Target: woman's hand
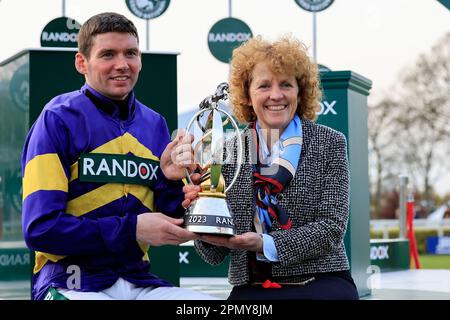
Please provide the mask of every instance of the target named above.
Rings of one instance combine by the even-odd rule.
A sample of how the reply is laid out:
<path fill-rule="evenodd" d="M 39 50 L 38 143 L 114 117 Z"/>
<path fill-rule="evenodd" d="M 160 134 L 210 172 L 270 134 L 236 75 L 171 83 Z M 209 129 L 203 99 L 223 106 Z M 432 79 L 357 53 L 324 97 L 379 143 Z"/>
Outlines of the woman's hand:
<path fill-rule="evenodd" d="M 186 185 L 183 187 L 183 191 L 185 195 L 185 200 L 183 200 L 182 205 L 184 208 L 188 208 L 191 203 L 198 198 L 198 195 L 201 190 L 201 187 L 198 185 L 193 185 L 189 184 L 191 185 Z M 191 178 L 192 179 L 193 179 L 194 184 L 196 179 Z M 197 178 L 199 178 L 199 173 L 198 176 Z"/>
<path fill-rule="evenodd" d="M 204 234 L 200 235 L 200 240 L 204 241 L 211 244 L 218 246 L 226 247 L 232 249 L 254 251 L 254 252 L 263 253 L 263 240 L 261 235 L 257 233 L 253 232 L 248 232 L 243 234 L 230 237 L 212 235 Z"/>

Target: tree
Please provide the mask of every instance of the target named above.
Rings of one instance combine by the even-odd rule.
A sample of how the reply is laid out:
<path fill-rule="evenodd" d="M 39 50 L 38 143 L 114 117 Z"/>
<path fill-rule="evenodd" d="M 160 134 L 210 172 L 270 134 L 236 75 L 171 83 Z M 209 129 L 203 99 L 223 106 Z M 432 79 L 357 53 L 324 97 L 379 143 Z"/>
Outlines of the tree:
<path fill-rule="evenodd" d="M 433 184 L 448 169 L 450 146 L 450 33 L 448 33 L 432 48 L 430 53 L 419 56 L 415 65 L 404 70 L 397 85 L 386 94 L 380 102 L 369 107 L 369 157 L 371 164 L 372 203 L 375 211 L 373 217 L 379 217 L 383 194 L 392 191 L 398 184 L 397 178 L 399 174 L 406 173 L 411 177 L 412 184 L 423 193 L 422 198 L 429 203 L 432 198 Z"/>
<path fill-rule="evenodd" d="M 374 105 L 369 105 L 368 123 L 369 133 L 368 131 L 369 143 L 369 159 L 371 166 L 370 179 L 372 187 L 371 194 L 371 202 L 373 210 L 372 214 L 372 218 L 380 218 L 382 202 L 383 191 L 395 189 L 397 180 L 396 178 L 401 169 L 397 164 L 398 162 L 398 156 L 396 152 L 395 144 L 392 139 L 395 135 L 396 125 L 395 121 L 396 117 L 395 114 L 399 109 L 399 103 L 389 98 L 383 98 L 385 99 Z"/>
<path fill-rule="evenodd" d="M 402 92 L 401 92 L 404 114 L 395 120 L 399 126 L 399 137 L 407 143 L 400 144 L 404 162 L 409 166 L 411 175 L 419 181 L 419 187 L 424 192 L 423 200 L 431 201 L 431 186 L 435 179 L 447 169 L 443 164 L 447 163 L 450 141 L 450 31 L 433 47 L 430 53 L 419 56 L 415 66 L 405 71 L 401 78 Z"/>

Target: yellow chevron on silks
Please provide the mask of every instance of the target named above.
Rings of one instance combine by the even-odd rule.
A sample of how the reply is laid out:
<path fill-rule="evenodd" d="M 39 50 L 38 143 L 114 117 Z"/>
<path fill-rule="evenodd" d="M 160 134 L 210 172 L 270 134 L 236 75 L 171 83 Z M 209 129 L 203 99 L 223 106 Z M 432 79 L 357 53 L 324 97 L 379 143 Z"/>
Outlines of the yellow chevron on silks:
<path fill-rule="evenodd" d="M 33 271 L 34 274 L 38 273 L 47 262 L 49 260 L 53 262 L 58 262 L 56 261 L 60 260 L 66 256 L 59 255 L 55 255 L 37 251 L 35 253 L 35 263 Z"/>
<path fill-rule="evenodd" d="M 24 172 L 23 183 L 23 201 L 32 193 L 41 190 L 47 190 L 68 192 L 68 179 L 65 173 L 57 153 L 49 153 L 47 154 L 37 155 L 26 164 Z"/>
<path fill-rule="evenodd" d="M 117 200 L 125 195 L 123 185 L 110 183 L 102 186 L 80 196 L 71 200 L 68 202 L 66 212 L 75 216 L 79 216 L 108 204 L 113 201 Z"/>
<path fill-rule="evenodd" d="M 93 150 L 89 152 L 92 153 L 119 154 L 126 154 L 130 152 L 136 156 L 150 159 L 154 160 L 159 161 L 159 158 L 154 155 L 151 150 L 150 150 L 139 142 L 134 136 L 127 132 L 121 136 L 109 141 Z M 78 158 L 75 163 L 71 165 L 71 173 L 70 182 L 78 178 Z"/>
<path fill-rule="evenodd" d="M 152 211 L 155 211 L 154 204 L 154 196 L 153 191 L 149 188 L 144 187 L 140 185 L 128 185 L 127 184 L 129 193 L 133 195 L 135 197 L 140 200 L 141 203 Z"/>
<path fill-rule="evenodd" d="M 153 211 L 154 209 L 154 198 L 153 191 L 146 187 L 138 185 L 124 185 L 112 183 L 108 183 L 76 198 L 69 201 L 67 207 L 66 212 L 75 216 L 80 216 L 84 214 L 108 204 L 124 196 L 131 194 L 141 201 L 142 204 Z"/>
<path fill-rule="evenodd" d="M 126 133 L 122 136 L 123 138 L 123 142 L 125 149 L 123 153 L 126 154 L 129 152 L 133 153 L 136 156 L 151 159 L 159 162 L 159 158 L 154 155 L 151 150 L 146 147 L 139 142 L 135 137 L 128 133 Z"/>

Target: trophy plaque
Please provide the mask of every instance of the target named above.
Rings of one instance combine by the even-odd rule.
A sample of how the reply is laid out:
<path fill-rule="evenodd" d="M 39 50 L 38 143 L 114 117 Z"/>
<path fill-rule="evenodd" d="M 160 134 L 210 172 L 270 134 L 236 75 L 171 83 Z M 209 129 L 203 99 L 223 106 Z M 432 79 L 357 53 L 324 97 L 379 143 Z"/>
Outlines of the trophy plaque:
<path fill-rule="evenodd" d="M 184 217 L 185 227 L 190 232 L 230 236 L 235 235 L 235 228 L 232 213 L 226 201 L 226 194 L 235 182 L 240 170 L 243 152 L 241 136 L 239 128 L 231 115 L 219 107 L 219 102 L 228 98 L 228 83 L 221 83 L 214 94 L 204 99 L 199 105 L 200 109 L 191 119 L 186 129 L 189 133 L 194 123 L 198 138 L 193 143 L 194 161 L 201 175 L 199 184 L 201 189 L 199 196 L 187 209 Z M 228 130 L 237 136 L 237 166 L 230 184 L 226 186 L 221 171 L 224 160 L 224 127 L 230 122 L 234 130 Z M 192 183 L 188 172 L 187 180 Z"/>

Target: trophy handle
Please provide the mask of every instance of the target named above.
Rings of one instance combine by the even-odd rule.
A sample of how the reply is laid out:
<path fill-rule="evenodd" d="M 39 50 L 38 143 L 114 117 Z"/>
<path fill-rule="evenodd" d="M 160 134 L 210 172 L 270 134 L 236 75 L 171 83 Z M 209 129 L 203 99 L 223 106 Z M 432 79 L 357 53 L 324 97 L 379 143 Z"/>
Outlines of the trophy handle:
<path fill-rule="evenodd" d="M 238 126 L 236 122 L 230 114 L 224 110 L 219 108 L 217 108 L 218 111 L 226 115 L 228 119 L 230 119 L 232 125 L 235 130 L 237 138 L 238 147 L 237 164 L 235 173 L 233 178 L 229 185 L 225 189 L 224 193 L 225 193 L 233 186 L 236 181 L 241 169 L 241 166 L 243 162 L 243 150 L 241 134 Z"/>
<path fill-rule="evenodd" d="M 186 132 L 189 132 L 192 126 L 194 121 L 200 117 L 204 112 L 214 109 L 221 113 L 225 114 L 230 121 L 231 121 L 232 125 L 236 132 L 238 145 L 237 168 L 235 172 L 232 180 L 226 188 L 224 192 L 225 193 L 234 185 L 240 172 L 243 156 L 243 150 L 241 134 L 238 126 L 236 122 L 230 114 L 224 110 L 217 107 L 216 103 L 212 103 L 213 107 L 209 108 L 205 108 L 198 111 L 191 119 L 186 128 Z M 186 177 L 190 184 L 193 184 L 187 169 L 185 169 Z"/>

